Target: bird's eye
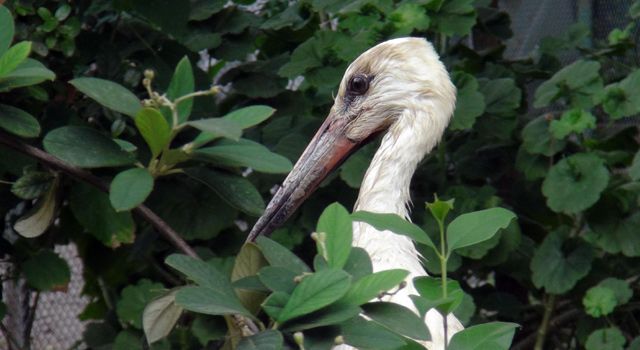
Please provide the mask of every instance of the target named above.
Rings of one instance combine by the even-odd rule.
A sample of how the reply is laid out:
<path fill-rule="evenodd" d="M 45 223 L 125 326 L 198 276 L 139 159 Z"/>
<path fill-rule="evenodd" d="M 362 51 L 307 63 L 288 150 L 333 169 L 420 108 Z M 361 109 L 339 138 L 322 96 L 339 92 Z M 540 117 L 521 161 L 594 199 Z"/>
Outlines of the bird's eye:
<path fill-rule="evenodd" d="M 364 75 L 356 75 L 349 81 L 348 88 L 348 93 L 352 95 L 362 95 L 368 91 L 369 85 L 369 78 Z"/>

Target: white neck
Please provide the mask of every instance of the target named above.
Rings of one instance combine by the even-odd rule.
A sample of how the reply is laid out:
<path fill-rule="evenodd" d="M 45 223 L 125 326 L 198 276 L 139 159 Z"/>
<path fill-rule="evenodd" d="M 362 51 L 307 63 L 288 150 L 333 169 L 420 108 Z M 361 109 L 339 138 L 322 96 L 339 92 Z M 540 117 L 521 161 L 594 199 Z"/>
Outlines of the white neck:
<path fill-rule="evenodd" d="M 448 116 L 444 117 L 436 114 L 437 109 L 432 102 L 429 112 L 417 114 L 416 109 L 408 110 L 393 124 L 383 138 L 380 146 L 374 156 L 362 182 L 354 211 L 361 210 L 384 213 L 394 213 L 409 219 L 410 191 L 410 183 L 417 166 L 427 152 L 432 150 L 439 140 L 448 121 Z"/>

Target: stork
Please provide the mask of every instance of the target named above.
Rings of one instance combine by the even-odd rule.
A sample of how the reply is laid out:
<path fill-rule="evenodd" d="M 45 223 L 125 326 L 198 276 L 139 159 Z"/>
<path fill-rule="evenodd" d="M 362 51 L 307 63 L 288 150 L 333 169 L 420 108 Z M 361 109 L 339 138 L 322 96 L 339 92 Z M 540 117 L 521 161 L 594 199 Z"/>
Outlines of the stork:
<path fill-rule="evenodd" d="M 394 213 L 409 219 L 410 181 L 420 161 L 439 141 L 454 111 L 456 91 L 442 62 L 431 44 L 422 38 L 400 38 L 383 42 L 360 55 L 346 70 L 330 113 L 251 231 L 248 239 L 253 241 L 258 235 L 270 233 L 287 219 L 318 186 L 325 177 L 338 166 L 356 149 L 372 139 L 376 134 L 385 133 L 363 179 L 354 209 L 383 213 Z M 367 223 L 354 223 L 354 245 L 364 248 L 371 257 L 374 271 L 400 268 L 410 271 L 406 287 L 390 297 L 390 301 L 400 304 L 417 312 L 409 296 L 417 293 L 411 281 L 414 277 L 427 275 L 420 261 L 420 255 L 409 238 L 386 231 L 378 231 Z M 433 350 L 444 349 L 445 334 L 450 337 L 463 327 L 454 315 L 448 315 L 446 333 L 442 317 L 435 309 L 426 314 L 426 324 L 433 340 L 426 346 Z"/>

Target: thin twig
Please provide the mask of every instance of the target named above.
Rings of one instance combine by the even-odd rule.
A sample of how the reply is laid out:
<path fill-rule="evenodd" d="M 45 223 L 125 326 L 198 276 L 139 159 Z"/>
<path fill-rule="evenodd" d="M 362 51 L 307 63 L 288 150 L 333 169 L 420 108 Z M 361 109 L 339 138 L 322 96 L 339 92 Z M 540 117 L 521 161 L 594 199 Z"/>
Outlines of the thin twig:
<path fill-rule="evenodd" d="M 549 324 L 549 328 L 556 329 L 568 322 L 578 317 L 583 314 L 583 311 L 579 309 L 571 309 L 563 313 L 552 319 Z M 533 332 L 520 341 L 510 349 L 513 350 L 522 350 L 531 349 L 531 348 L 538 336 L 538 332 Z"/>
<path fill-rule="evenodd" d="M 89 184 L 106 193 L 110 191 L 107 183 L 89 172 L 71 165 L 37 148 L 27 144 L 1 131 L 0 132 L 0 143 L 28 156 L 35 158 L 45 165 L 58 170 L 78 180 Z M 132 210 L 139 216 L 150 224 L 163 236 L 179 250 L 185 254 L 195 258 L 199 258 L 196 252 L 169 225 L 156 214 L 146 206 L 142 204 Z"/>
<path fill-rule="evenodd" d="M 59 170 L 76 179 L 94 186 L 105 193 L 109 193 L 109 188 L 108 184 L 91 173 L 71 165 L 37 148 L 27 144 L 9 135 L 4 132 L 0 131 L 0 143 L 28 156 L 35 158 L 50 167 Z M 132 210 L 139 216 L 150 224 L 162 235 L 178 249 L 185 254 L 194 258 L 200 259 L 196 252 L 170 226 L 149 208 L 142 204 Z M 259 329 L 251 319 L 247 318 L 245 320 L 250 329 Z"/>
<path fill-rule="evenodd" d="M 24 332 L 25 346 L 26 350 L 31 348 L 31 334 L 36 315 L 40 297 L 40 291 L 36 291 L 35 294 L 33 306 L 30 308 L 27 319 L 26 323 L 26 327 Z"/>
<path fill-rule="evenodd" d="M 555 295 L 549 294 L 544 303 L 545 309 L 542 321 L 540 326 L 537 332 L 536 341 L 534 346 L 534 350 L 543 350 L 546 338 L 550 323 L 551 318 L 555 305 Z"/>

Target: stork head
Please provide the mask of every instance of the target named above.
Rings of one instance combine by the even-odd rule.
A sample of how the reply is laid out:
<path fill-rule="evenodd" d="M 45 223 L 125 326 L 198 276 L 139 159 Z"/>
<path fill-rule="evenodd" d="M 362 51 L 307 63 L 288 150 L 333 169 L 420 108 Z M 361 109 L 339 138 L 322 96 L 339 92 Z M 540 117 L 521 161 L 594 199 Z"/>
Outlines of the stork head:
<path fill-rule="evenodd" d="M 333 106 L 328 116 L 250 233 L 248 240 L 253 240 L 261 234 L 269 234 L 286 220 L 318 186 L 329 173 L 336 168 L 355 150 L 381 132 L 397 133 L 409 129 L 416 137 L 417 150 L 423 156 L 441 137 L 454 109 L 456 91 L 444 66 L 430 43 L 420 38 L 400 38 L 384 42 L 363 53 L 348 67 L 342 80 Z"/>

